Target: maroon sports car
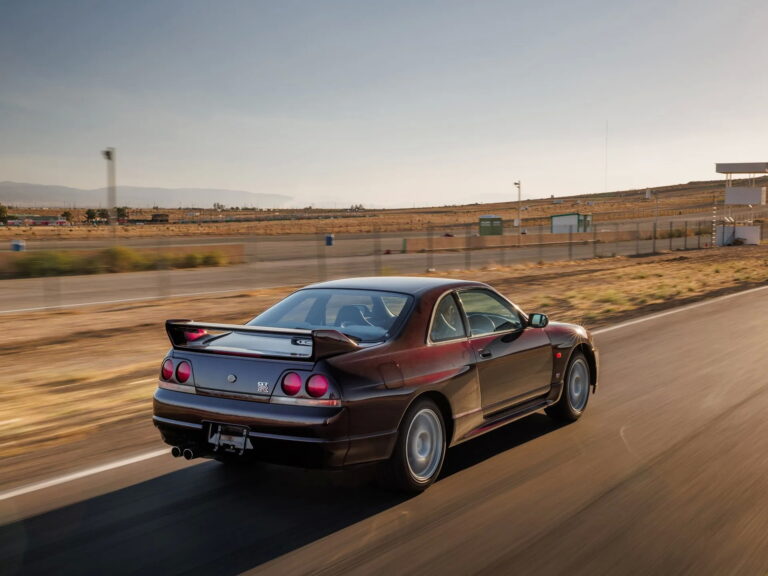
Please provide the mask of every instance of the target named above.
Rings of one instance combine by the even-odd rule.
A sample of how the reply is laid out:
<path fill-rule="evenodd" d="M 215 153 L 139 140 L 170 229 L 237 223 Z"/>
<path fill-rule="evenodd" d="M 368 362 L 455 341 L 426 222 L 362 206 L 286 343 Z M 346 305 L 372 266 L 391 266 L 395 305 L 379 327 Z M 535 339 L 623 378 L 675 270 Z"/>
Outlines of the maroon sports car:
<path fill-rule="evenodd" d="M 447 447 L 458 444 L 541 409 L 557 420 L 576 421 L 586 408 L 590 392 L 597 388 L 598 356 L 590 334 L 581 326 L 549 322 L 545 314 L 527 314 L 486 284 L 459 280 L 407 277 L 378 277 L 341 280 L 311 285 L 296 292 L 244 325 L 202 323 L 189 320 L 167 320 L 166 330 L 173 346 L 162 363 L 159 385 L 154 397 L 154 422 L 175 456 L 213 458 L 226 462 L 254 459 L 304 466 L 341 467 L 379 461 L 387 482 L 410 493 L 425 490 L 439 475 Z"/>

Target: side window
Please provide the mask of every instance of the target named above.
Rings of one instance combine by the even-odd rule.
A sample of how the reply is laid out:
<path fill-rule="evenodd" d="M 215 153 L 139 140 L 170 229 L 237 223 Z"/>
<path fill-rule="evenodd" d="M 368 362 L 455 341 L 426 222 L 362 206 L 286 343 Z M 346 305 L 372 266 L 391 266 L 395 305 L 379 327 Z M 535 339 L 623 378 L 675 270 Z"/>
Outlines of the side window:
<path fill-rule="evenodd" d="M 460 312 L 452 294 L 448 294 L 441 299 L 436 307 L 431 329 L 430 334 L 430 339 L 434 342 L 439 342 L 461 338 L 465 338 L 466 334 Z"/>
<path fill-rule="evenodd" d="M 472 336 L 487 334 L 495 332 L 503 332 L 522 328 L 522 319 L 516 310 L 496 294 L 483 290 L 468 290 L 460 293 L 461 302 L 468 319 Z"/>

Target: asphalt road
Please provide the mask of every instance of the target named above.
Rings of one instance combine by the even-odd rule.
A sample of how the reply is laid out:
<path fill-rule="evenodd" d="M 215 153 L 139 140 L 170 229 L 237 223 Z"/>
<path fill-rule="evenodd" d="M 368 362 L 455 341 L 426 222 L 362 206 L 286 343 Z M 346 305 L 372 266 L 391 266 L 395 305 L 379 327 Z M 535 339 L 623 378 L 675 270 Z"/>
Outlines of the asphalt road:
<path fill-rule="evenodd" d="M 332 247 L 319 246 L 317 241 L 295 240 L 258 245 L 258 258 L 252 254 L 250 263 L 220 268 L 205 268 L 93 275 L 0 280 L 0 314 L 47 308 L 79 306 L 92 303 L 115 302 L 255 289 L 296 284 L 301 285 L 320 280 L 346 277 L 419 273 L 432 268 L 447 275 L 449 271 L 525 262 L 550 261 L 591 258 L 597 255 L 627 255 L 652 252 L 652 241 L 634 241 L 597 244 L 548 245 L 517 248 L 407 254 L 396 253 L 373 255 L 373 243 L 361 239 L 358 244 L 350 240 Z M 684 238 L 674 238 L 671 249 L 683 249 L 686 245 Z M 657 240 L 656 250 L 670 249 L 670 240 Z M 698 246 L 697 238 L 689 238 L 686 244 L 690 249 Z M 386 249 L 386 243 L 382 242 L 382 249 Z"/>
<path fill-rule="evenodd" d="M 423 495 L 408 500 L 370 485 L 370 469 L 333 473 L 266 466 L 250 470 L 231 470 L 212 462 L 184 463 L 162 456 L 18 497 L 0 499 L 0 573 L 5 574 L 291 574 L 712 574 L 768 574 L 768 389 L 764 350 L 768 337 L 768 289 L 759 289 L 600 331 L 597 335 L 602 360 L 601 385 L 580 422 L 560 427 L 538 414 L 449 451 L 442 478 Z"/>

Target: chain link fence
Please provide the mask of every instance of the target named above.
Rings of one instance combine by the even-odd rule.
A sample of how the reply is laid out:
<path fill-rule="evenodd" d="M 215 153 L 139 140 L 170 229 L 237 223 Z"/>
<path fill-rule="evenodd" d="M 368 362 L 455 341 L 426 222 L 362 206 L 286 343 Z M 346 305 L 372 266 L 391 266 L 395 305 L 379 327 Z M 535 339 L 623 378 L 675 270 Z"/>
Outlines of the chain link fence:
<path fill-rule="evenodd" d="M 143 271 L 129 274 L 95 274 L 91 276 L 48 274 L 3 283 L 7 287 L 0 311 L 77 306 L 95 302 L 124 301 L 249 290 L 273 286 L 298 285 L 335 278 L 355 276 L 379 276 L 430 272 L 445 276 L 460 275 L 461 271 L 518 264 L 624 256 L 633 257 L 664 252 L 709 248 L 713 241 L 713 218 L 688 219 L 684 216 L 630 222 L 595 222 L 588 230 L 569 229 L 555 234 L 546 224 L 505 230 L 502 235 L 480 235 L 477 222 L 443 227 L 429 226 L 414 232 L 382 232 L 375 227 L 368 233 L 337 236 L 331 233 L 297 236 L 268 237 L 147 239 L 137 243 L 125 242 L 121 244 L 146 255 L 154 264 Z M 181 269 L 178 261 L 162 255 L 177 254 L 192 262 L 194 252 L 224 251 L 225 247 L 234 263 L 222 266 L 197 264 Z M 754 209 L 747 214 L 734 212 L 728 219 L 750 221 L 761 227 L 763 239 L 768 232 L 765 210 Z M 36 250 L 76 252 L 77 242 L 71 241 L 58 244 L 49 242 L 28 246 L 28 255 Z M 82 247 L 86 250 L 104 249 L 97 242 Z M 9 252 L 0 253 L 0 260 L 17 257 Z"/>

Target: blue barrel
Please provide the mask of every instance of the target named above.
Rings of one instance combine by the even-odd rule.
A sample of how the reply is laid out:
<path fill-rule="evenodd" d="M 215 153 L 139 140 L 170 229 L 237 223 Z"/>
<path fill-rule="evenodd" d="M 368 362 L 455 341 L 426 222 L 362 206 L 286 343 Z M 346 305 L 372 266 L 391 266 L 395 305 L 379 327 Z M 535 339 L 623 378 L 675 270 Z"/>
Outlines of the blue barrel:
<path fill-rule="evenodd" d="M 16 252 L 24 251 L 26 249 L 26 245 L 24 240 L 12 240 L 11 243 L 11 251 Z"/>
<path fill-rule="evenodd" d="M 325 237 L 325 245 L 328 246 L 333 246 L 334 244 L 334 234 L 327 234 Z"/>

